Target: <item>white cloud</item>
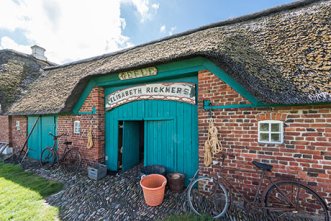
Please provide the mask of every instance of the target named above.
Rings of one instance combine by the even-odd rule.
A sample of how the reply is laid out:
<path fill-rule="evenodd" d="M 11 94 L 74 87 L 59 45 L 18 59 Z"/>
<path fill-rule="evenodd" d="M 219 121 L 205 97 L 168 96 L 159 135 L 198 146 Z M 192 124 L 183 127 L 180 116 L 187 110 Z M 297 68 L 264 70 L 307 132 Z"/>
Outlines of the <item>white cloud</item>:
<path fill-rule="evenodd" d="M 169 35 L 173 35 L 175 30 L 176 30 L 176 26 L 172 26 L 174 27 L 171 27 L 168 33 Z"/>
<path fill-rule="evenodd" d="M 15 50 L 20 52 L 30 54 L 31 52 L 31 50 L 30 46 L 26 46 L 17 44 L 14 40 L 7 36 L 5 36 L 0 39 L 0 49 L 15 49 Z"/>
<path fill-rule="evenodd" d="M 46 55 L 50 61 L 61 63 L 93 56 L 121 49 L 132 45 L 128 36 L 124 36 L 122 32 L 126 25 L 125 19 L 120 17 L 120 8 L 121 0 L 100 0 L 97 2 L 90 0 L 19 0 L 15 1 L 7 0 L 0 0 L 0 29 L 12 31 L 19 29 L 24 33 L 25 37 L 31 45 L 26 46 L 17 44 L 14 40 L 6 36 L 0 36 L 0 48 L 9 48 L 27 53 L 30 53 L 30 46 L 33 44 L 38 44 L 46 49 Z M 148 14 L 149 9 L 144 8 L 143 4 L 138 10 L 139 13 Z M 138 0 L 135 1 L 140 5 Z"/>
<path fill-rule="evenodd" d="M 167 25 L 162 25 L 160 28 L 160 33 L 167 33 L 169 36 L 174 34 L 175 30 L 176 30 L 176 26 L 172 26 L 169 30 L 166 26 Z"/>
<path fill-rule="evenodd" d="M 152 3 L 148 0 L 121 0 L 122 3 L 130 4 L 134 6 L 136 9 L 140 17 L 140 22 L 142 22 L 142 23 L 148 20 L 151 20 L 153 17 L 157 12 L 159 8 L 159 4 L 157 3 Z"/>
<path fill-rule="evenodd" d="M 160 32 L 163 33 L 166 31 L 166 26 L 164 25 L 163 24 L 160 28 Z"/>
<path fill-rule="evenodd" d="M 159 3 L 153 3 L 151 6 L 153 9 L 158 10 L 159 8 Z"/>

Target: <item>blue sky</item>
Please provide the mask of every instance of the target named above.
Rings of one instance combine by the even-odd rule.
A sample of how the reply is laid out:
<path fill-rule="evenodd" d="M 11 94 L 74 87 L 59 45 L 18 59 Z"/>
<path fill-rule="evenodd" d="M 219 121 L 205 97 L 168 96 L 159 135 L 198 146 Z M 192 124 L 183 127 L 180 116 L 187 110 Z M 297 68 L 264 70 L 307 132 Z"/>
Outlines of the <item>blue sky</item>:
<path fill-rule="evenodd" d="M 126 6 L 122 7 L 121 10 L 122 15 L 126 18 L 127 25 L 124 31 L 125 35 L 132 36 L 132 42 L 135 44 L 139 44 L 164 37 L 173 29 L 172 33 L 178 33 L 205 25 L 256 12 L 276 6 L 293 2 L 292 0 L 167 0 L 162 2 L 152 1 L 160 4 L 157 14 L 154 15 L 152 20 L 142 23 L 141 24 L 137 18 L 137 14 L 133 13 L 134 9 Z M 165 31 L 160 33 L 160 27 L 165 26 Z"/>
<path fill-rule="evenodd" d="M 59 64 L 94 56 L 119 50 L 137 45 L 212 23 L 256 12 L 276 6 L 293 2 L 292 0 L 167 0 L 78 0 L 0 0 L 0 49 L 8 48 L 30 54 L 30 46 L 37 44 L 45 48 L 48 59 Z"/>

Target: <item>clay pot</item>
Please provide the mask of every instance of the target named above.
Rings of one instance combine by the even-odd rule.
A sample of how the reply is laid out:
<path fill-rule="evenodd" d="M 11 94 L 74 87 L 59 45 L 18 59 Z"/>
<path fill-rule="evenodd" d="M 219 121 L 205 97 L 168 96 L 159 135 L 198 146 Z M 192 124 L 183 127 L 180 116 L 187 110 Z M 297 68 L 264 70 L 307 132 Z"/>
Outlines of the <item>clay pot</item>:
<path fill-rule="evenodd" d="M 176 192 L 181 192 L 184 188 L 185 175 L 180 173 L 169 173 L 167 176 L 169 184 L 169 187 L 171 191 Z"/>

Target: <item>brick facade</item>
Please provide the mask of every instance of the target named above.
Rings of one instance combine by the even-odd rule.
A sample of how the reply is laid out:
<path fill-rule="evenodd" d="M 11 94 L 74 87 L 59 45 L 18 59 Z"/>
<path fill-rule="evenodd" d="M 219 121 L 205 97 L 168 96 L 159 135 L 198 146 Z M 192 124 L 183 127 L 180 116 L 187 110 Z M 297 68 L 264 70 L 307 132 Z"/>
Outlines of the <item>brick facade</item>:
<path fill-rule="evenodd" d="M 23 146 L 27 136 L 27 117 L 25 116 L 11 116 L 10 125 L 11 123 L 10 127 L 11 135 L 10 133 L 11 141 L 11 145 L 14 149 L 19 150 L 20 150 L 22 146 Z M 16 121 L 19 121 L 20 123 L 20 130 L 17 130 L 16 125 Z"/>
<path fill-rule="evenodd" d="M 104 161 L 104 92 L 102 88 L 94 88 L 88 96 L 80 110 L 80 112 L 91 112 L 94 106 L 96 110 L 96 114 L 72 115 L 62 115 L 58 116 L 57 125 L 58 125 L 57 134 L 65 133 L 69 135 L 66 137 L 60 137 L 59 142 L 60 152 L 63 145 L 65 139 L 73 142 L 73 147 L 79 148 L 82 155 L 84 161 L 91 162 L 100 161 Z M 92 126 L 93 147 L 89 149 L 87 148 L 88 134 L 88 129 Z M 73 129 L 74 121 L 79 120 L 81 125 L 81 130 L 80 134 L 74 134 Z"/>
<path fill-rule="evenodd" d="M 9 143 L 9 117 L 7 116 L 0 116 L 0 142 Z"/>
<path fill-rule="evenodd" d="M 273 164 L 273 176 L 287 176 L 299 178 L 307 182 L 331 203 L 331 187 L 330 183 L 331 177 L 331 110 L 330 106 L 301 106 L 265 108 L 225 109 L 213 111 L 215 123 L 219 130 L 219 138 L 228 156 L 225 162 L 226 172 L 237 188 L 250 197 L 254 194 L 259 176 L 251 162 L 253 160 Z M 104 145 L 105 141 L 104 132 L 104 90 L 100 88 L 94 88 L 82 106 L 80 112 L 91 112 L 95 106 L 96 114 L 68 115 L 59 115 L 57 119 L 57 134 L 66 133 L 70 136 L 66 138 L 73 142 L 73 146 L 79 148 L 85 161 L 104 161 Z M 249 104 L 249 102 L 230 87 L 208 71 L 201 71 L 198 75 L 199 84 L 198 101 L 199 155 L 199 166 L 202 174 L 211 174 L 217 172 L 220 166 L 220 154 L 213 157 L 214 163 L 211 168 L 206 168 L 203 163 L 204 149 L 204 144 L 207 138 L 208 121 L 208 111 L 203 110 L 202 101 L 206 99 L 211 100 L 214 105 Z M 267 119 L 284 121 L 284 144 L 264 144 L 258 143 L 258 121 Z M 27 117 L 19 116 L 13 116 L 11 121 L 12 143 L 13 147 L 21 147 L 25 140 L 27 131 Z M 91 149 L 87 149 L 87 132 L 91 125 L 94 145 Z M 81 133 L 77 135 L 73 133 L 73 122 L 78 119 L 81 123 Z M 21 130 L 17 131 L 15 125 L 18 119 L 21 125 Z M 63 147 L 64 136 L 59 141 L 59 147 Z M 0 118 L 0 124 L 4 120 L 4 118 Z"/>
<path fill-rule="evenodd" d="M 238 189 L 250 196 L 254 195 L 259 175 L 255 173 L 255 167 L 250 163 L 254 160 L 262 162 L 273 164 L 273 174 L 277 176 L 289 176 L 299 178 L 310 183 L 324 197 L 331 201 L 331 108 L 330 106 L 294 106 L 294 107 L 231 109 L 215 110 L 213 112 L 215 119 L 215 124 L 219 130 L 219 137 L 225 150 L 229 156 L 225 162 L 226 170 L 230 179 L 235 182 Z M 208 120 L 208 112 L 202 109 L 202 100 L 207 99 L 211 100 L 214 105 L 221 105 L 234 104 L 234 101 L 241 103 L 247 103 L 241 96 L 211 73 L 203 71 L 199 73 L 199 107 L 198 111 L 199 119 L 199 165 L 203 174 L 208 174 L 215 173 L 219 168 L 220 162 L 210 168 L 206 168 L 203 163 L 204 144 L 207 138 Z M 284 130 L 284 144 L 264 144 L 258 143 L 258 121 L 267 119 L 284 121 L 285 125 Z M 219 154 L 212 159 L 216 161 L 221 158 Z M 241 169 L 248 170 L 245 172 L 239 171 Z"/>

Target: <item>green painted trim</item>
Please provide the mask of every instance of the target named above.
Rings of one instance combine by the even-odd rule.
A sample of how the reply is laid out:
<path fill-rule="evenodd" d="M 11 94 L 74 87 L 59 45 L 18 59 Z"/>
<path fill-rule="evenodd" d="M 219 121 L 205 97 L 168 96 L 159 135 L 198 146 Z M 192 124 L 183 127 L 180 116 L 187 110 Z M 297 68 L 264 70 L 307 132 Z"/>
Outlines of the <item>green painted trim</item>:
<path fill-rule="evenodd" d="M 76 103 L 73 109 L 73 113 L 77 115 L 79 114 L 79 111 L 82 106 L 92 90 L 96 85 L 96 84 L 95 80 L 91 79 L 93 80 L 90 80 L 88 84 L 85 88 L 79 99 Z"/>
<path fill-rule="evenodd" d="M 205 68 L 217 76 L 223 81 L 236 91 L 238 93 L 245 98 L 251 103 L 253 104 L 257 104 L 258 102 L 259 101 L 244 88 L 231 77 L 221 69 L 218 67 L 212 62 L 206 59 L 203 64 Z"/>
<path fill-rule="evenodd" d="M 87 112 L 78 112 L 78 115 L 92 115 L 97 113 L 96 108 L 97 107 L 93 106 L 91 111 Z"/>
<path fill-rule="evenodd" d="M 259 103 L 257 99 L 238 83 L 230 76 L 212 62 L 205 58 L 201 57 L 198 57 L 189 59 L 186 60 L 178 61 L 166 64 L 157 65 L 158 72 L 157 75 L 125 80 L 120 80 L 115 73 L 109 73 L 109 75 L 99 76 L 94 78 L 90 81 L 72 110 L 74 114 L 92 114 L 90 113 L 79 112 L 86 99 L 92 90 L 96 86 L 101 87 L 105 87 L 126 85 L 143 83 L 151 81 L 163 80 L 170 79 L 176 77 L 183 77 L 202 70 L 207 70 L 213 73 L 232 88 L 238 93 L 249 101 L 253 105 L 264 105 Z"/>
<path fill-rule="evenodd" d="M 211 105 L 210 101 L 208 100 L 204 100 L 203 107 L 205 110 L 209 110 L 226 109 L 231 109 L 236 108 L 236 109 L 245 108 L 249 108 L 266 107 L 271 107 L 269 106 L 262 105 L 248 104 L 238 104 L 222 105 Z"/>
<path fill-rule="evenodd" d="M 331 105 L 331 103 L 325 103 L 307 104 L 263 104 L 259 103 L 255 104 L 238 104 L 220 105 L 212 105 L 211 101 L 209 100 L 203 100 L 203 109 L 206 110 L 228 109 L 232 109 L 237 108 L 235 109 L 246 108 L 264 108 L 281 107 L 300 106 L 308 106 L 327 105 Z"/>

